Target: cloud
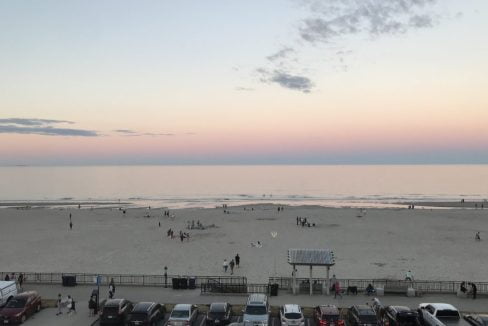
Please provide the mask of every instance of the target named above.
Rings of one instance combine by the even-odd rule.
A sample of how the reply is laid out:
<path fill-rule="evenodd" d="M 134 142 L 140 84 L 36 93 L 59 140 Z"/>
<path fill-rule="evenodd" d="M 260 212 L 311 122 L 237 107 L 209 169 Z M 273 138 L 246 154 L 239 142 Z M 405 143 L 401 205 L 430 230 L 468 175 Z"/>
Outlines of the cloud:
<path fill-rule="evenodd" d="M 62 120 L 39 119 L 34 119 L 16 118 L 10 118 L 6 119 L 0 119 L 0 124 L 11 124 L 29 126 L 38 126 L 55 124 L 62 123 L 73 124 L 74 122 Z"/>
<path fill-rule="evenodd" d="M 170 133 L 143 133 L 128 129 L 117 129 L 113 131 L 119 134 L 121 134 L 125 136 L 135 137 L 144 136 L 173 136 L 176 134 Z"/>
<path fill-rule="evenodd" d="M 244 87 L 236 87 L 235 90 L 240 91 L 254 91 L 254 88 Z"/>
<path fill-rule="evenodd" d="M 300 91 L 304 93 L 310 93 L 314 85 L 310 78 L 307 77 L 289 73 L 285 71 L 277 70 L 269 71 L 263 68 L 259 68 L 256 70 L 261 76 L 260 81 L 267 83 L 275 83 L 285 88 L 292 90 Z"/>
<path fill-rule="evenodd" d="M 434 26 L 434 14 L 427 10 L 439 0 L 363 0 L 359 1 L 353 0 L 331 0 L 327 1 L 311 0 L 303 0 L 304 5 L 312 12 L 311 16 L 303 20 L 299 33 L 303 40 L 313 43 L 339 41 L 343 37 L 360 33 L 364 33 L 374 36 L 401 34 L 406 32 L 411 28 L 426 28 Z"/>
<path fill-rule="evenodd" d="M 68 128 L 61 128 L 53 126 L 57 124 L 74 124 L 74 122 L 62 120 L 40 119 L 10 118 L 6 119 L 0 119 L 0 133 L 9 134 L 30 134 L 56 136 L 69 136 L 92 137 L 101 136 L 95 131 L 91 130 Z"/>
<path fill-rule="evenodd" d="M 56 128 L 51 126 L 35 127 L 27 127 L 11 125 L 0 125 L 0 133 L 17 134 L 35 134 L 39 135 L 60 136 L 72 136 L 93 137 L 100 136 L 96 131 L 79 129 L 61 128 Z"/>
<path fill-rule="evenodd" d="M 278 60 L 283 59 L 287 57 L 291 54 L 295 52 L 295 51 L 293 48 L 289 47 L 285 47 L 275 53 L 270 55 L 266 57 L 267 60 L 273 62 Z"/>

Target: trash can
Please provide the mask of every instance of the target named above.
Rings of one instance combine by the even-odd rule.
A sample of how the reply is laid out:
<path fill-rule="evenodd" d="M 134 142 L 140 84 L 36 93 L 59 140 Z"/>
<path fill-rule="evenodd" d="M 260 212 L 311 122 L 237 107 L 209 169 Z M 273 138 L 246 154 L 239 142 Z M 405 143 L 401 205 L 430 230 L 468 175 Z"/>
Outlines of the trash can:
<path fill-rule="evenodd" d="M 190 279 L 189 277 L 189 286 L 188 284 L 189 289 L 196 289 L 196 279 L 195 277 L 191 277 Z"/>
<path fill-rule="evenodd" d="M 180 279 L 178 278 L 172 278 L 172 288 L 175 289 L 180 289 Z"/>
<path fill-rule="evenodd" d="M 188 279 L 186 278 L 180 278 L 180 289 L 188 289 Z"/>
<path fill-rule="evenodd" d="M 270 296 L 277 296 L 278 294 L 279 284 L 278 284 L 274 283 L 276 284 L 271 284 L 270 287 Z"/>
<path fill-rule="evenodd" d="M 67 287 L 76 286 L 76 276 L 72 275 L 63 275 L 62 278 L 62 285 Z"/>

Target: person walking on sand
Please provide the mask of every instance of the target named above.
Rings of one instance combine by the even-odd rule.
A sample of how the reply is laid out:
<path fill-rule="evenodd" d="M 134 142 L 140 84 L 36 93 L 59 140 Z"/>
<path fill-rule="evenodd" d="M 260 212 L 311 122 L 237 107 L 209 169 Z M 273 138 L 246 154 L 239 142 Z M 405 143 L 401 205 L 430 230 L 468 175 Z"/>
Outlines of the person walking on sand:
<path fill-rule="evenodd" d="M 240 261 L 240 257 L 239 254 L 236 254 L 235 259 L 235 263 L 237 268 L 239 268 Z"/>
<path fill-rule="evenodd" d="M 226 259 L 224 259 L 223 266 L 224 271 L 226 274 L 228 267 L 228 263 Z"/>
<path fill-rule="evenodd" d="M 231 275 L 233 275 L 233 272 L 235 264 L 234 260 L 233 258 L 230 262 L 229 266 L 230 266 Z"/>
<path fill-rule="evenodd" d="M 480 231 L 476 232 L 475 239 L 476 241 L 480 241 L 481 240 L 480 236 L 480 232 L 478 232 Z"/>

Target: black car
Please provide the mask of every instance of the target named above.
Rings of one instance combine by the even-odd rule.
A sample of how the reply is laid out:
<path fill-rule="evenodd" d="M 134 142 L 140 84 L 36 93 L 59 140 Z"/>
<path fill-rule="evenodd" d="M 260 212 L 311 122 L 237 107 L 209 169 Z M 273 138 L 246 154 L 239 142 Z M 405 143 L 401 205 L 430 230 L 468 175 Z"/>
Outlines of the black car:
<path fill-rule="evenodd" d="M 349 326 L 369 326 L 378 325 L 378 320 L 375 311 L 370 306 L 366 305 L 353 305 L 348 311 L 347 319 L 348 319 Z"/>
<path fill-rule="evenodd" d="M 164 319 L 164 315 L 166 311 L 165 306 L 158 303 L 152 302 L 140 302 L 134 306 L 132 310 L 128 316 L 128 325 L 133 326 L 141 325 L 148 326 L 152 326 Z"/>
<path fill-rule="evenodd" d="M 384 326 L 420 326 L 418 311 L 412 310 L 408 307 L 404 306 L 388 306 L 382 309 L 381 316 L 381 321 Z"/>
<path fill-rule="evenodd" d="M 232 310 L 231 305 L 225 302 L 219 303 L 213 303 L 211 304 L 206 317 L 206 325 L 228 325 L 231 321 Z"/>
<path fill-rule="evenodd" d="M 488 326 L 488 315 L 484 314 L 471 314 L 469 315 L 464 315 L 464 319 L 474 326 Z"/>
<path fill-rule="evenodd" d="M 100 326 L 109 325 L 121 325 L 121 326 L 125 325 L 129 312 L 132 311 L 133 306 L 131 302 L 125 299 L 108 299 L 103 307 L 102 313 L 100 317 Z"/>

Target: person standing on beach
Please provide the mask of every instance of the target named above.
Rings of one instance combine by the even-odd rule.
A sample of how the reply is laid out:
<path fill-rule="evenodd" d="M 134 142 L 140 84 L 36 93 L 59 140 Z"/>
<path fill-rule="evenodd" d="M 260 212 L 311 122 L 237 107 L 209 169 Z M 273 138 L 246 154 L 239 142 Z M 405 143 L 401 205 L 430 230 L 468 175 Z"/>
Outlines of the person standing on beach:
<path fill-rule="evenodd" d="M 223 266 L 224 272 L 227 272 L 228 267 L 228 263 L 226 259 L 224 259 Z"/>
<path fill-rule="evenodd" d="M 481 239 L 480 236 L 480 232 L 478 231 L 475 236 L 475 240 L 478 241 L 482 240 Z"/>
<path fill-rule="evenodd" d="M 73 225 L 74 224 L 70 221 L 69 225 L 70 229 L 71 231 L 73 226 Z"/>
<path fill-rule="evenodd" d="M 114 280 L 112 277 L 111 280 L 109 284 L 109 299 L 112 299 L 115 293 L 115 289 Z"/>
<path fill-rule="evenodd" d="M 473 297 L 473 299 L 476 299 L 477 292 L 477 288 L 475 284 L 473 283 L 471 283 L 471 287 L 472 291 L 471 290 Z"/>
<path fill-rule="evenodd" d="M 232 274 L 233 276 L 233 272 L 235 264 L 234 260 L 233 258 L 230 262 L 229 266 L 230 265 L 231 276 Z"/>
<path fill-rule="evenodd" d="M 236 254 L 235 259 L 235 263 L 237 268 L 239 268 L 240 261 L 240 257 L 239 254 Z"/>
<path fill-rule="evenodd" d="M 20 273 L 18 277 L 18 280 L 19 290 L 22 291 L 22 287 L 24 280 L 24 274 L 22 273 Z"/>

